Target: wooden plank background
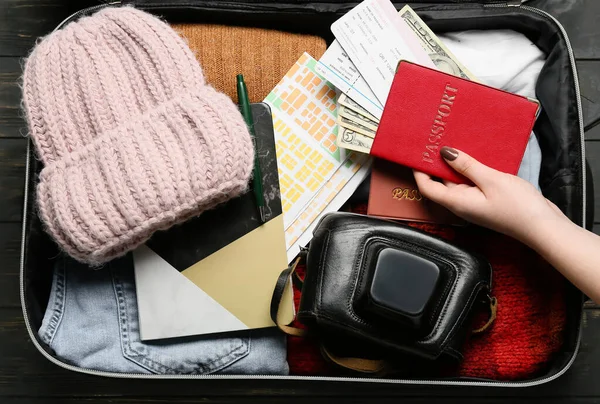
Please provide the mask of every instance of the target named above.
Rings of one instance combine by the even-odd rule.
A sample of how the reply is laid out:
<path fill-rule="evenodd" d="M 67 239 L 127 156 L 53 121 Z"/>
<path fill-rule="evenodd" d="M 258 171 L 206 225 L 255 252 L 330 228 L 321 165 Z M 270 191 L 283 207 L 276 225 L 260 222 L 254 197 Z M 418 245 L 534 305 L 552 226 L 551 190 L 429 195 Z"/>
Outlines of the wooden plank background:
<path fill-rule="evenodd" d="M 600 347 L 596 342 L 600 333 L 600 309 L 590 303 L 585 311 L 582 349 L 572 369 L 556 381 L 543 386 L 527 389 L 450 388 L 433 389 L 388 385 L 367 385 L 359 383 L 325 383 L 250 381 L 159 381 L 119 380 L 88 376 L 66 371 L 48 362 L 34 349 L 26 331 L 19 305 L 18 273 L 26 141 L 23 137 L 25 127 L 20 108 L 19 81 L 22 59 L 30 50 L 38 37 L 45 35 L 73 11 L 83 6 L 85 2 L 70 2 L 66 0 L 3 0 L 0 6 L 0 404 L 49 403 L 169 403 L 175 401 L 186 403 L 202 401 L 218 403 L 236 400 L 250 403 L 267 401 L 293 403 L 312 397 L 347 403 L 363 402 L 375 396 L 382 402 L 425 403 L 436 402 L 443 398 L 449 403 L 485 402 L 490 403 L 510 401 L 515 404 L 526 402 L 553 403 L 600 403 L 600 383 L 595 382 L 600 368 Z M 557 17 L 569 33 L 577 59 L 585 117 L 587 154 L 595 179 L 600 180 L 600 125 L 594 126 L 600 119 L 600 2 L 596 0 L 538 0 L 531 3 Z M 600 198 L 596 197 L 596 212 L 600 214 Z M 596 216 L 596 228 L 600 230 L 600 216 Z M 596 183 L 595 189 L 600 191 L 600 184 Z"/>

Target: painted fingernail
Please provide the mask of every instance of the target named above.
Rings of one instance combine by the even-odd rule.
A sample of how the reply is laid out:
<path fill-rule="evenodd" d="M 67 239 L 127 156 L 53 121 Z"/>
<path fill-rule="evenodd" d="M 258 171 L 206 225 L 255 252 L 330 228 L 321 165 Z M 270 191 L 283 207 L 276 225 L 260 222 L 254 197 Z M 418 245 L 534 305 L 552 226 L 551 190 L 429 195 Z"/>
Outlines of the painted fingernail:
<path fill-rule="evenodd" d="M 446 160 L 450 161 L 454 161 L 458 156 L 458 151 L 452 148 L 445 146 L 441 148 L 440 153 L 442 157 Z"/>

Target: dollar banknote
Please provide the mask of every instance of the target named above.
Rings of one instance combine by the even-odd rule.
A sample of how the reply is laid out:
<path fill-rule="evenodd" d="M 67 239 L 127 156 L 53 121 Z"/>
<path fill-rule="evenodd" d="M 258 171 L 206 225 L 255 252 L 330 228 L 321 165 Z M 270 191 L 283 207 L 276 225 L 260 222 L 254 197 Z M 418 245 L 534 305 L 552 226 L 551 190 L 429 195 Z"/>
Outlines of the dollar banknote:
<path fill-rule="evenodd" d="M 345 94 L 342 93 L 338 100 L 338 104 L 342 105 L 350 109 L 355 111 L 373 121 L 379 122 L 379 120 L 365 109 Z"/>
<path fill-rule="evenodd" d="M 338 114 L 337 121 L 338 125 L 342 127 L 372 138 L 375 138 L 376 131 L 372 130 L 367 127 L 360 124 L 359 122 L 352 120 Z"/>
<path fill-rule="evenodd" d="M 374 121 L 363 115 L 353 110 L 342 105 L 338 105 L 338 115 L 347 119 L 351 121 L 356 122 L 363 127 L 365 127 L 373 131 L 377 131 L 379 121 Z"/>
<path fill-rule="evenodd" d="M 431 30 L 427 25 L 414 11 L 411 7 L 407 5 L 399 11 L 400 16 L 405 22 L 409 28 L 413 31 L 419 40 L 422 47 L 428 54 L 430 58 L 439 70 L 463 78 L 474 81 L 478 81 L 476 77 L 456 58 L 435 34 Z"/>
<path fill-rule="evenodd" d="M 339 127 L 338 131 L 337 144 L 339 147 L 363 153 L 369 154 L 373 144 L 374 139 L 367 136 L 361 134 L 350 129 Z"/>

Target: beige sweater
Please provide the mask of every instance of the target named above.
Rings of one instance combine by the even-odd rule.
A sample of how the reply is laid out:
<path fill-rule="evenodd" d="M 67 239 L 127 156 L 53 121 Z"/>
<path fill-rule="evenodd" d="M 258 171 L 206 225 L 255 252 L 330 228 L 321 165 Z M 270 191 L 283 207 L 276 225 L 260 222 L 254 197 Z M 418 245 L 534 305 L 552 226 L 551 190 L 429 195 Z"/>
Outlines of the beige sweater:
<path fill-rule="evenodd" d="M 197 24 L 174 24 L 173 28 L 186 38 L 190 47 L 196 54 L 205 73 L 208 83 L 237 101 L 236 86 L 236 74 L 243 74 L 247 85 L 251 102 L 261 102 L 269 93 L 302 54 L 306 52 L 318 60 L 325 51 L 327 46 L 325 40 L 316 36 L 296 34 L 278 31 L 247 27 Z"/>

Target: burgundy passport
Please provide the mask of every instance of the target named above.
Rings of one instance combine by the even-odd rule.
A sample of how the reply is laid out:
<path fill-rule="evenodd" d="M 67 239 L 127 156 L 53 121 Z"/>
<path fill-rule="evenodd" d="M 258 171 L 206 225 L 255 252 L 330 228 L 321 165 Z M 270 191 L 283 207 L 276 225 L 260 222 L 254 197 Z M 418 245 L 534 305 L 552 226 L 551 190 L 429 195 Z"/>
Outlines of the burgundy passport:
<path fill-rule="evenodd" d="M 470 182 L 449 167 L 440 156 L 439 151 L 444 145 L 462 150 L 487 165 L 501 171 L 516 175 L 539 110 L 539 102 L 406 61 L 400 61 L 370 153 L 374 156 L 416 169 L 437 177 L 460 183 Z"/>
<path fill-rule="evenodd" d="M 420 194 L 411 169 L 385 160 L 375 159 L 372 169 L 367 214 L 390 219 L 448 224 L 464 225 L 465 222 L 443 207 L 425 198 Z"/>

